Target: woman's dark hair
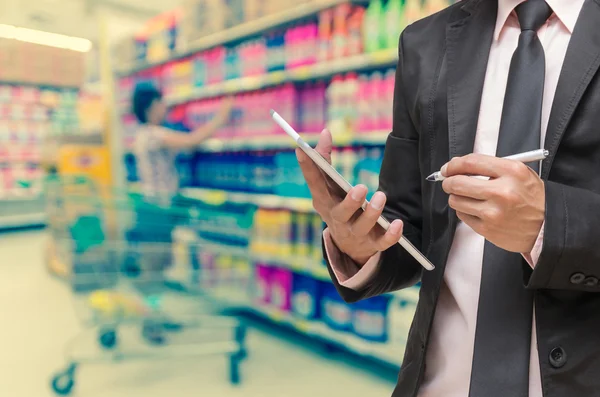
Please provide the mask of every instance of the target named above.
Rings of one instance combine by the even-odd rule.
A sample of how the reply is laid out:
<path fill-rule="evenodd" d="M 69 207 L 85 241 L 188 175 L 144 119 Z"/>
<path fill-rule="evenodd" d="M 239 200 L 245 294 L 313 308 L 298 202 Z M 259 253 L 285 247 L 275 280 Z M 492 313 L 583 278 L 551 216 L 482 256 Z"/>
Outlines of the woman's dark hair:
<path fill-rule="evenodd" d="M 140 123 L 147 123 L 147 117 L 146 113 L 154 101 L 162 99 L 162 94 L 152 83 L 144 82 L 142 83 L 138 83 L 135 88 L 132 100 L 132 110 L 135 116 Z"/>

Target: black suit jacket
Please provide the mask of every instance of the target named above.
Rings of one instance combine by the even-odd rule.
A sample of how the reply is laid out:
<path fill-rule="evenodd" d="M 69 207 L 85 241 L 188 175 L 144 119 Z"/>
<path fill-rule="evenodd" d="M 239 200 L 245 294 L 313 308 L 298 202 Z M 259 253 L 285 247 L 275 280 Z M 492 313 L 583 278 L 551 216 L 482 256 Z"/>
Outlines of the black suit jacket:
<path fill-rule="evenodd" d="M 410 332 L 395 397 L 416 396 L 424 371 L 424 359 L 446 262 L 458 220 L 440 184 L 426 182 L 425 177 L 438 169 L 451 158 L 472 153 L 484 78 L 496 20 L 497 0 L 465 0 L 406 28 L 400 39 L 394 105 L 394 127 L 387 141 L 380 177 L 380 189 L 389 196 L 384 215 L 389 219 L 401 218 L 405 224 L 404 235 L 438 267 L 432 272 L 423 271 L 417 262 L 397 245 L 384 252 L 379 268 L 372 282 L 362 290 L 356 291 L 342 287 L 332 278 L 342 297 L 351 302 L 407 287 L 421 279 L 420 299 Z M 523 265 L 524 288 L 534 290 L 539 354 L 544 397 L 600 396 L 600 217 L 600 77 L 597 72 L 600 64 L 600 0 L 586 0 L 572 36 L 563 66 L 551 112 L 545 144 L 551 155 L 543 162 L 542 174 L 546 191 L 546 208 L 543 250 L 534 271 Z"/>

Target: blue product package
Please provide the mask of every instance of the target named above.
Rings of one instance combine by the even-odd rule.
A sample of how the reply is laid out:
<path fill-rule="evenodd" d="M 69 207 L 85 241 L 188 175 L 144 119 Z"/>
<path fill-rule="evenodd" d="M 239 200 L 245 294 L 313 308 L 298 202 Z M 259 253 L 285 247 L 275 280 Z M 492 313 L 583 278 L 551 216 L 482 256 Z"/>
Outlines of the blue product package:
<path fill-rule="evenodd" d="M 387 312 L 390 298 L 385 296 L 377 296 L 364 301 L 359 302 L 353 307 L 352 324 L 352 331 L 358 336 L 365 340 L 382 343 L 387 341 Z"/>
<path fill-rule="evenodd" d="M 178 173 L 180 187 L 188 187 L 192 186 L 193 182 L 192 175 L 193 177 L 193 158 L 190 154 L 177 154 L 175 161 L 175 165 Z"/>
<path fill-rule="evenodd" d="M 205 85 L 207 72 L 206 63 L 203 57 L 197 57 L 193 62 L 193 84 L 197 87 L 201 87 Z"/>
<path fill-rule="evenodd" d="M 321 317 L 324 323 L 334 330 L 339 331 L 351 331 L 352 327 L 352 310 L 351 306 L 344 302 L 338 293 L 333 284 L 329 283 L 323 283 L 323 291 L 321 299 Z"/>
<path fill-rule="evenodd" d="M 125 167 L 126 173 L 126 177 L 128 182 L 136 182 L 140 179 L 139 178 L 137 171 L 137 165 L 135 156 L 131 153 L 128 153 L 124 155 L 124 159 L 123 159 Z"/>
<path fill-rule="evenodd" d="M 276 171 L 274 182 L 274 189 L 276 194 L 288 197 L 310 197 L 310 192 L 305 182 L 300 169 L 294 151 L 284 151 L 276 154 L 274 159 Z"/>
<path fill-rule="evenodd" d="M 293 313 L 298 316 L 308 320 L 315 320 L 320 318 L 321 283 L 316 279 L 302 275 L 294 274 L 293 279 L 291 304 Z"/>

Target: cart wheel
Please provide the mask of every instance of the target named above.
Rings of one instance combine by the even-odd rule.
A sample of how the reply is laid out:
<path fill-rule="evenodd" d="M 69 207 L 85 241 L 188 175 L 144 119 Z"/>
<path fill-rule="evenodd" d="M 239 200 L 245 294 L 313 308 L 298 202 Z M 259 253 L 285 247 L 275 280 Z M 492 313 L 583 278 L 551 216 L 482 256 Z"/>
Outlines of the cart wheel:
<path fill-rule="evenodd" d="M 107 329 L 100 332 L 98 343 L 105 349 L 110 350 L 114 348 L 117 344 L 117 334 L 116 330 L 112 329 Z"/>
<path fill-rule="evenodd" d="M 233 385 L 239 385 L 240 381 L 240 360 L 237 354 L 234 354 L 230 356 L 230 383 Z"/>
<path fill-rule="evenodd" d="M 75 367 L 73 364 L 69 369 L 54 376 L 52 380 L 52 388 L 54 392 L 58 395 L 62 396 L 66 396 L 70 394 L 75 384 L 74 377 Z"/>

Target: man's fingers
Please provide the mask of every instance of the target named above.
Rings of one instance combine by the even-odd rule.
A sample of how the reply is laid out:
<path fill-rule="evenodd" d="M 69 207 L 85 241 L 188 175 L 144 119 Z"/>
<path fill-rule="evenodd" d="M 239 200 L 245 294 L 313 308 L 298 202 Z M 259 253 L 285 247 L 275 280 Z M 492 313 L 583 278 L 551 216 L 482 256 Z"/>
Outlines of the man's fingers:
<path fill-rule="evenodd" d="M 297 158 L 304 177 L 313 196 L 313 197 L 320 192 L 326 193 L 327 189 L 327 185 L 326 180 L 320 169 L 301 149 L 297 148 L 296 153 Z"/>
<path fill-rule="evenodd" d="M 382 251 L 386 250 L 398 242 L 402 236 L 403 228 L 403 222 L 398 219 L 392 222 L 389 228 L 386 233 L 379 237 L 375 242 L 375 247 L 378 251 Z"/>
<path fill-rule="evenodd" d="M 333 207 L 331 211 L 331 217 L 336 221 L 342 223 L 348 222 L 360 208 L 366 197 L 368 190 L 365 185 L 358 185 L 353 188 L 350 191 L 342 201 Z"/>
<path fill-rule="evenodd" d="M 481 218 L 485 211 L 486 205 L 486 201 L 479 200 L 468 197 L 460 196 L 451 194 L 448 201 L 451 208 L 458 212 Z"/>
<path fill-rule="evenodd" d="M 442 184 L 443 189 L 447 194 L 468 197 L 475 199 L 482 200 L 488 199 L 493 195 L 494 187 L 494 182 L 492 181 L 475 178 L 464 175 L 455 175 L 445 179 Z"/>
<path fill-rule="evenodd" d="M 508 160 L 492 156 L 480 154 L 469 154 L 469 155 L 454 158 L 442 167 L 441 171 L 443 175 L 447 177 L 457 175 L 478 175 L 496 178 L 506 174 L 521 172 L 527 169 L 523 163 L 513 160 Z"/>
<path fill-rule="evenodd" d="M 360 237 L 365 236 L 370 233 L 373 228 L 376 224 L 378 219 L 381 214 L 386 201 L 386 197 L 384 193 L 380 192 L 376 192 L 372 198 L 366 209 L 353 223 L 351 229 L 353 234 Z"/>
<path fill-rule="evenodd" d="M 484 229 L 483 226 L 484 222 L 479 218 L 462 212 L 457 212 L 457 217 L 464 223 L 473 229 L 476 233 L 485 237 L 483 233 Z"/>
<path fill-rule="evenodd" d="M 317 144 L 315 150 L 324 158 L 331 164 L 331 155 L 333 147 L 332 136 L 330 132 L 325 128 L 321 133 Z"/>

